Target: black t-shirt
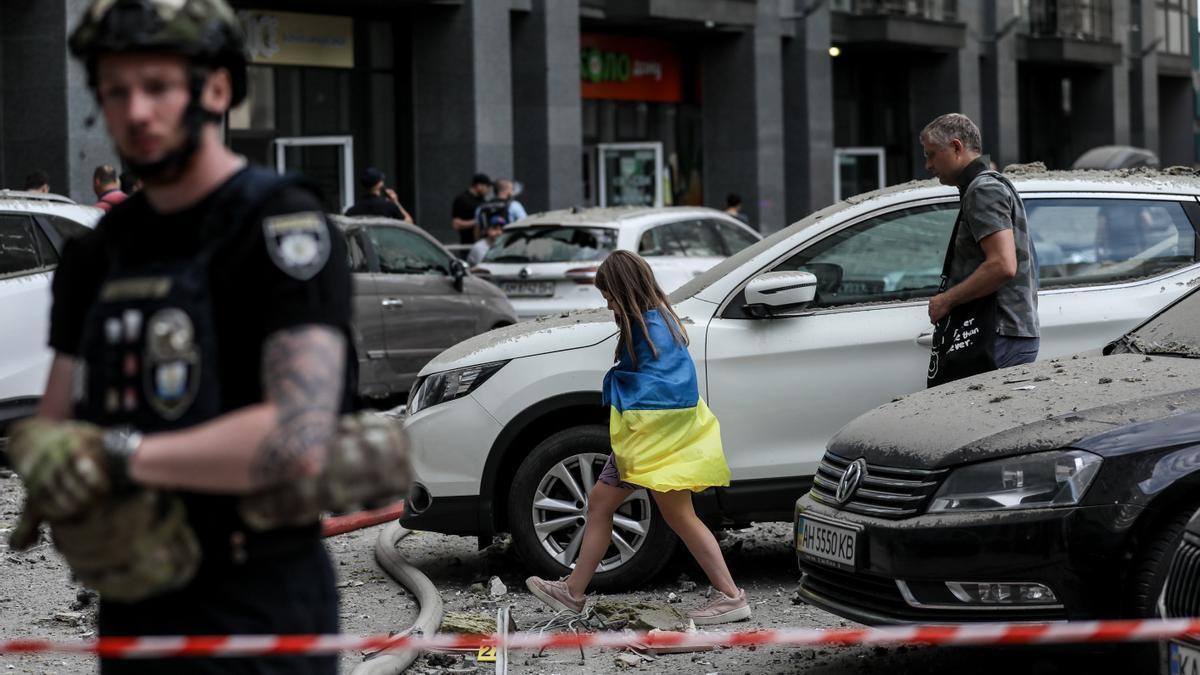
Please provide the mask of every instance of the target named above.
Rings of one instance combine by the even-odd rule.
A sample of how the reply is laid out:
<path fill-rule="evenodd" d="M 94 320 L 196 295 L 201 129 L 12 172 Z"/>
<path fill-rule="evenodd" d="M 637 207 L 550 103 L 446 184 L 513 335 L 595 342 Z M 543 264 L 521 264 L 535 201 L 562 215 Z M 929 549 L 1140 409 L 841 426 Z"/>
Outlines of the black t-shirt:
<path fill-rule="evenodd" d="M 379 216 L 403 220 L 403 215 L 399 207 L 385 196 L 368 194 L 345 211 L 345 216 Z"/>
<path fill-rule="evenodd" d="M 262 402 L 262 348 L 267 338 L 279 330 L 313 324 L 333 327 L 347 337 L 347 364 L 344 408 L 349 408 L 353 395 L 353 347 L 350 340 L 351 312 L 351 281 L 345 240 L 337 229 L 327 224 L 321 203 L 311 193 L 294 186 L 285 186 L 242 222 L 208 226 L 222 221 L 205 217 L 213 210 L 228 209 L 232 189 L 229 181 L 194 205 L 176 213 L 156 214 L 142 192 L 130 197 L 104 217 L 95 230 L 67 243 L 52 284 L 53 297 L 49 344 L 56 352 L 79 357 L 85 320 L 108 271 L 108 246 L 118 246 L 126 265 L 131 267 L 149 262 L 192 259 L 212 240 L 227 237 L 214 254 L 210 268 L 211 300 L 216 328 L 218 371 L 222 410 L 227 411 Z M 329 229 L 329 253 L 321 269 L 305 281 L 286 272 L 269 254 L 262 221 L 271 216 L 311 212 Z"/>
<path fill-rule="evenodd" d="M 483 198 L 475 195 L 470 190 L 466 190 L 455 198 L 452 208 L 452 218 L 475 221 L 477 208 L 484 202 Z M 472 229 L 458 230 L 460 237 L 460 242 L 464 244 L 475 243 L 475 233 Z"/>

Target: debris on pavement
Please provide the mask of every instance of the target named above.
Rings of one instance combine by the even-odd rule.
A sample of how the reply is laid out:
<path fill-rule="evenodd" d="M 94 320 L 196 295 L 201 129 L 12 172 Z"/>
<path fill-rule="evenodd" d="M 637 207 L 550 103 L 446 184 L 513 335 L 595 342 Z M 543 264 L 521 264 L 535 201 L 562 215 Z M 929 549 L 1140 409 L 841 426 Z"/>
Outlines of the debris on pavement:
<path fill-rule="evenodd" d="M 490 635 L 498 632 L 495 614 L 490 615 L 482 612 L 473 613 L 446 612 L 443 617 L 440 631 L 461 634 Z"/>
<path fill-rule="evenodd" d="M 614 661 L 616 665 L 623 669 L 638 667 L 643 662 L 643 657 L 637 654 L 629 652 L 622 652 L 614 655 Z"/>
<path fill-rule="evenodd" d="M 95 605 L 99 598 L 98 593 L 89 589 L 80 589 L 76 595 L 76 600 L 71 603 L 70 609 L 77 612 Z"/>
<path fill-rule="evenodd" d="M 670 631 L 684 630 L 687 625 L 687 619 L 681 612 L 667 603 L 642 601 L 632 602 L 611 598 L 604 598 L 595 603 L 594 610 L 606 623 L 617 624 L 621 627 L 637 630 L 647 630 L 656 629 Z"/>
<path fill-rule="evenodd" d="M 491 598 L 496 599 L 503 597 L 509 592 L 506 586 L 498 576 L 492 576 L 489 582 L 488 591 Z"/>
<path fill-rule="evenodd" d="M 67 626 L 79 626 L 87 617 L 79 611 L 57 611 L 54 614 L 54 620 L 60 623 L 66 623 Z"/>

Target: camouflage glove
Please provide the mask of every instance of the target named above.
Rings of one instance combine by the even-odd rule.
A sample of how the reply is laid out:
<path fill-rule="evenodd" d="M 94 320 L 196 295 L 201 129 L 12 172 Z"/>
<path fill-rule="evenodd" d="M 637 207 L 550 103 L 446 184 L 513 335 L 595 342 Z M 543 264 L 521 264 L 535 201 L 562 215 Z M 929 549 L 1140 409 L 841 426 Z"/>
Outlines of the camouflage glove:
<path fill-rule="evenodd" d="M 262 530 L 313 523 L 326 511 L 343 512 L 386 505 L 404 497 L 411 484 L 412 474 L 406 437 L 400 422 L 371 411 L 341 416 L 337 433 L 328 450 L 323 471 L 316 477 L 292 482 L 242 499 L 238 508 L 243 519 L 252 528 Z"/>
<path fill-rule="evenodd" d="M 27 499 L 23 517 L 34 521 L 34 530 L 41 517 L 54 521 L 73 517 L 108 493 L 111 488 L 103 446 L 103 430 L 95 425 L 72 421 L 55 421 L 33 418 L 14 425 L 7 452 L 26 489 Z"/>
<path fill-rule="evenodd" d="M 123 602 L 135 602 L 182 587 L 193 578 L 201 560 L 199 544 L 186 518 L 186 507 L 177 495 L 150 490 L 139 490 L 130 494 L 106 499 L 79 520 L 52 524 L 52 535 L 55 546 L 80 582 L 100 593 L 105 599 Z"/>

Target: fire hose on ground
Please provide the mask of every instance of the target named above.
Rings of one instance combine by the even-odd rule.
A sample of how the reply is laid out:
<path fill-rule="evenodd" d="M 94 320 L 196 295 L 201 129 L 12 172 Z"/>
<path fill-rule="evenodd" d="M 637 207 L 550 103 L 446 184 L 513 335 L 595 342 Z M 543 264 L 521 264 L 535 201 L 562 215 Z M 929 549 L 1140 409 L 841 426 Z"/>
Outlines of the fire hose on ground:
<path fill-rule="evenodd" d="M 376 540 L 375 557 L 378 564 L 392 579 L 414 596 L 419 608 L 418 616 L 411 627 L 398 635 L 405 636 L 427 636 L 436 634 L 441 625 L 444 609 L 440 593 L 429 578 L 407 561 L 399 551 L 398 545 L 411 531 L 400 525 L 398 519 L 404 512 L 406 503 L 402 502 L 389 508 L 326 519 L 322 524 L 322 535 L 328 537 L 384 523 L 390 522 Z M 419 657 L 420 649 L 406 649 L 395 651 L 377 653 L 353 669 L 352 675 L 395 675 L 403 672 Z"/>

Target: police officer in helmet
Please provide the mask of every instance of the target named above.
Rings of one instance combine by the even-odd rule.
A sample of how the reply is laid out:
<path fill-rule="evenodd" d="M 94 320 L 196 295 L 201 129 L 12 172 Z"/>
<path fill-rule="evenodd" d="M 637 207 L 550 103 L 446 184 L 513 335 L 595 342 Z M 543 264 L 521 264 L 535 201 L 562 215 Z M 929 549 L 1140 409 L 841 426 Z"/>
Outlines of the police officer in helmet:
<path fill-rule="evenodd" d="M 99 635 L 335 634 L 338 615 L 334 577 L 315 520 L 280 525 L 249 522 L 240 505 L 255 496 L 319 476 L 335 455 L 339 413 L 349 409 L 350 282 L 345 241 L 326 221 L 319 199 L 304 186 L 247 164 L 222 144 L 218 128 L 224 114 L 246 96 L 246 66 L 240 29 L 225 0 L 94 0 L 70 40 L 71 51 L 84 62 L 101 112 L 121 159 L 144 181 L 144 189 L 110 211 L 93 232 L 68 244 L 54 280 L 50 343 L 56 354 L 37 416 L 14 432 L 8 451 L 26 486 L 27 504 L 15 540 L 37 539 L 36 523 L 43 521 L 77 577 L 100 590 Z M 333 673 L 334 657 L 273 657 L 257 659 L 101 660 L 104 673 Z"/>

